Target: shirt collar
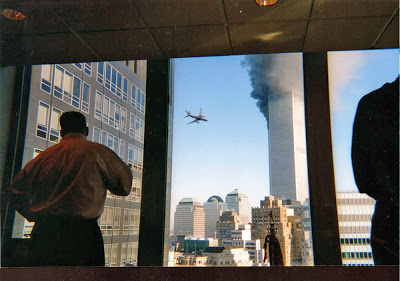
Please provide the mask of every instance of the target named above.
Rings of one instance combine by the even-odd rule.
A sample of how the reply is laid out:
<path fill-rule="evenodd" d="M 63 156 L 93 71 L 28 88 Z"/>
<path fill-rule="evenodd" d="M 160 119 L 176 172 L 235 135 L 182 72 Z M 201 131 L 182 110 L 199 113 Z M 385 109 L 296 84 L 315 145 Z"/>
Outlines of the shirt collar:
<path fill-rule="evenodd" d="M 78 139 L 82 139 L 86 140 L 87 138 L 87 137 L 80 133 L 69 133 L 65 135 L 62 139 L 63 140 Z"/>

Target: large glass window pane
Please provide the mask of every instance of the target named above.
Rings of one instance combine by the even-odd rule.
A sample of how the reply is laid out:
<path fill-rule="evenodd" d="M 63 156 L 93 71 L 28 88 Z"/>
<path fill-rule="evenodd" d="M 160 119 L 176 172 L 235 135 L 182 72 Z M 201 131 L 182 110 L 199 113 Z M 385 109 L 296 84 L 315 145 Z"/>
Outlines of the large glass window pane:
<path fill-rule="evenodd" d="M 122 103 L 128 101 L 128 90 L 132 82 L 140 79 L 124 62 L 101 62 L 97 64 L 97 77 L 91 77 L 87 75 L 94 65 L 90 63 L 83 63 L 55 65 L 32 66 L 32 82 L 30 86 L 29 111 L 27 122 L 26 136 L 23 156 L 23 166 L 34 157 L 60 140 L 59 116 L 64 112 L 74 110 L 84 113 L 91 133 L 90 140 L 107 146 L 116 152 L 120 158 L 132 167 L 134 155 L 134 149 L 133 142 L 126 130 L 128 119 L 131 113 L 135 114 L 136 109 L 131 107 L 122 107 Z M 136 265 L 138 244 L 140 205 L 141 198 L 136 186 L 135 201 L 132 200 L 132 196 L 115 196 L 111 192 L 107 192 L 104 210 L 98 221 L 103 237 L 105 248 L 106 262 L 107 266 Z M 19 239 L 29 239 L 35 223 L 28 221 L 20 214 L 11 210 L 10 214 L 15 215 L 11 226 L 5 226 L 12 228 L 12 238 L 18 238 L 15 244 L 19 248 Z M 90 110 L 90 90 L 96 88 L 93 114 L 89 114 Z M 117 88 L 120 99 L 116 98 L 113 93 L 103 88 L 111 90 L 111 82 Z M 135 177 L 137 181 L 141 179 L 142 175 L 137 173 Z M 48 95 L 53 90 L 56 99 Z M 104 88 L 96 83 L 104 83 Z M 125 219 L 125 210 L 129 210 Z M 75 67 L 79 67 L 82 72 L 78 71 Z M 123 78 L 122 73 L 128 75 Z"/>
<path fill-rule="evenodd" d="M 129 136 L 133 138 L 135 137 L 135 115 L 131 113 L 130 116 L 130 121 L 129 132 Z"/>
<path fill-rule="evenodd" d="M 46 104 L 42 102 L 39 102 L 39 104 L 37 116 L 37 127 L 36 134 L 37 136 L 45 139 L 47 138 L 48 118 L 49 110 L 49 106 Z"/>
<path fill-rule="evenodd" d="M 80 108 L 81 90 L 81 79 L 74 77 L 73 94 L 72 105 L 77 108 L 79 109 Z"/>
<path fill-rule="evenodd" d="M 116 93 L 116 84 L 117 76 L 117 72 L 115 68 L 112 68 L 112 74 L 111 87 L 111 91 L 114 93 Z"/>
<path fill-rule="evenodd" d="M 97 79 L 97 81 L 101 84 L 103 84 L 104 78 L 104 62 L 98 62 Z"/>
<path fill-rule="evenodd" d="M 58 98 L 62 99 L 63 95 L 63 85 L 64 73 L 64 69 L 57 65 L 55 68 L 54 81 L 54 96 L 58 97 Z"/>
<path fill-rule="evenodd" d="M 102 131 L 98 128 L 94 127 L 93 132 L 93 142 L 100 143 L 101 143 L 100 139 L 101 137 L 100 132 Z"/>
<path fill-rule="evenodd" d="M 374 257 L 370 239 L 371 235 L 371 219 L 375 210 L 374 192 L 380 192 L 375 189 L 385 189 L 380 181 L 375 181 L 381 172 L 381 178 L 391 178 L 390 171 L 393 167 L 393 163 L 386 163 L 377 155 L 385 155 L 382 149 L 388 149 L 388 143 L 393 142 L 398 155 L 398 122 L 396 128 L 391 127 L 393 123 L 389 121 L 391 112 L 394 119 L 398 121 L 398 87 L 393 96 L 397 96 L 397 102 L 391 110 L 389 95 L 382 93 L 368 94 L 395 81 L 399 74 L 398 48 L 394 50 L 383 50 L 332 52 L 328 53 L 332 136 L 336 193 L 342 256 L 343 265 L 355 266 L 364 265 L 374 265 L 376 257 Z M 391 223 L 387 220 L 391 215 L 375 219 L 377 232 L 393 233 L 393 240 L 398 239 L 398 216 L 395 220 L 397 225 L 394 231 L 389 229 Z M 372 114 L 367 119 L 368 126 L 364 126 L 362 131 L 353 132 L 356 113 L 362 99 L 364 103 L 360 108 L 370 107 L 364 111 L 365 116 Z M 356 183 L 354 175 L 358 166 L 353 167 L 352 161 L 360 162 L 367 172 L 362 178 L 368 183 L 363 185 L 362 180 Z M 392 207 L 388 204 L 384 203 L 386 209 L 393 214 L 398 207 Z M 398 184 L 395 189 L 397 193 L 393 198 L 387 198 L 385 202 L 389 202 L 398 197 Z M 357 136 L 355 145 L 352 149 L 353 136 Z M 394 136 L 383 140 L 386 134 Z M 355 153 L 352 160 L 352 152 L 363 151 L 362 153 Z M 357 143 L 365 143 L 361 148 Z M 388 119 L 379 123 L 375 120 L 383 120 Z M 365 160 L 360 161 L 357 155 Z M 394 241 L 387 241 L 388 245 Z M 370 100 L 374 102 L 367 105 Z M 378 207 L 377 211 L 383 210 Z M 398 167 L 396 172 L 398 177 Z"/>
<path fill-rule="evenodd" d="M 120 110 L 120 105 L 116 104 L 115 113 L 115 127 L 118 131 L 120 128 L 120 114 L 121 108 Z"/>
<path fill-rule="evenodd" d="M 135 85 L 133 84 L 132 83 L 131 99 L 131 105 L 134 109 L 136 106 L 136 93 L 137 89 Z"/>
<path fill-rule="evenodd" d="M 110 90 L 111 88 L 111 70 L 112 68 L 110 64 L 108 63 L 106 63 L 106 75 L 105 84 L 104 84 L 106 88 Z"/>
<path fill-rule="evenodd" d="M 128 98 L 128 78 L 127 80 L 124 76 L 124 80 L 123 91 L 122 98 L 124 102 L 127 102 Z"/>
<path fill-rule="evenodd" d="M 124 140 L 120 140 L 120 148 L 119 155 L 122 160 L 124 160 L 125 156 L 125 142 Z"/>
<path fill-rule="evenodd" d="M 83 112 L 89 113 L 90 95 L 91 88 L 89 84 L 85 83 L 84 82 L 82 97 L 82 103 L 81 108 Z"/>
<path fill-rule="evenodd" d="M 103 122 L 107 124 L 109 123 L 109 103 L 110 99 L 108 97 L 104 96 L 103 107 Z"/>
<path fill-rule="evenodd" d="M 122 74 L 118 72 L 117 77 L 117 93 L 116 93 L 118 97 L 121 97 L 122 79 Z"/>
<path fill-rule="evenodd" d="M 99 120 L 101 120 L 102 112 L 103 96 L 100 92 L 96 91 L 95 104 L 95 108 L 94 117 Z"/>
<path fill-rule="evenodd" d="M 109 125 L 112 127 L 116 126 L 115 125 L 115 102 L 111 100 L 110 101 L 109 119 Z"/>
<path fill-rule="evenodd" d="M 50 94 L 51 93 L 52 77 L 51 73 L 52 69 L 52 66 L 50 65 L 42 65 L 41 80 L 41 89 L 46 92 Z"/>
<path fill-rule="evenodd" d="M 84 71 L 87 75 L 91 76 L 92 65 L 89 61 L 89 63 L 84 63 Z"/>
<path fill-rule="evenodd" d="M 124 134 L 126 131 L 127 115 L 127 110 L 124 108 L 122 108 L 121 115 L 121 130 Z"/>
<path fill-rule="evenodd" d="M 58 143 L 60 139 L 60 130 L 59 119 L 62 113 L 59 109 L 53 108 L 52 109 L 50 127 L 50 133 L 49 140 L 54 142 Z"/>
<path fill-rule="evenodd" d="M 302 59 L 302 54 L 285 54 L 179 59 L 175 59 L 171 199 L 170 224 L 170 255 L 169 266 L 197 266 L 197 261 L 203 261 L 211 266 L 232 266 L 313 265 L 313 254 L 309 205 L 306 149 Z M 145 93 L 138 90 L 136 104 L 139 111 L 144 110 Z M 143 151 L 135 147 L 134 160 L 142 158 Z M 266 237 L 269 249 L 265 260 L 263 248 Z M 281 260 L 272 254 L 281 252 Z M 273 244 L 272 239 L 280 244 Z"/>

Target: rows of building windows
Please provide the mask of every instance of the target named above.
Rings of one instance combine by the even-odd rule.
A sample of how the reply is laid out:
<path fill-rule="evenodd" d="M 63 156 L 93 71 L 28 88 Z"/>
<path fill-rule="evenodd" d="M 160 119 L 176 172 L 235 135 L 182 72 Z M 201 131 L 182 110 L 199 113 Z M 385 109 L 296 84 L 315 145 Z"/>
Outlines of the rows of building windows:
<path fill-rule="evenodd" d="M 340 222 L 358 221 L 371 221 L 372 218 L 372 214 L 343 214 L 345 215 L 340 214 L 339 213 L 338 218 Z"/>
<path fill-rule="evenodd" d="M 105 131 L 95 127 L 93 129 L 93 142 L 100 143 L 112 149 L 115 153 L 119 155 L 122 160 L 126 159 L 125 158 L 126 145 L 125 141 Z M 143 149 L 137 147 L 132 145 L 133 144 L 128 144 L 128 156 L 127 161 L 130 166 L 135 170 L 141 172 L 143 167 Z"/>
<path fill-rule="evenodd" d="M 142 187 L 142 180 L 139 178 L 134 177 L 132 181 L 132 186 L 131 193 L 127 196 L 123 197 L 121 196 L 117 196 L 113 194 L 109 191 L 107 191 L 107 198 L 110 198 L 120 200 L 125 199 L 125 201 L 138 202 L 140 203 L 141 201 Z"/>
<path fill-rule="evenodd" d="M 91 89 L 90 85 L 85 82 L 82 83 L 82 80 L 58 65 L 42 65 L 41 78 L 41 89 L 49 94 L 53 93 L 53 96 L 74 107 L 79 110 L 80 108 L 84 113 L 89 113 L 89 107 L 90 101 Z"/>
<path fill-rule="evenodd" d="M 132 189 L 130 195 L 126 197 L 126 201 L 127 200 L 134 202 L 141 202 L 142 188 L 142 180 L 138 178 L 133 178 L 132 185 Z"/>
<path fill-rule="evenodd" d="M 108 97 L 100 92 L 96 90 L 95 99 L 95 106 L 94 117 L 104 123 L 125 133 L 126 132 L 126 128 L 127 110 L 123 107 L 116 103 Z"/>
<path fill-rule="evenodd" d="M 102 85 L 124 101 L 124 102 L 128 102 L 128 89 L 131 89 L 131 106 L 140 112 L 144 114 L 145 112 L 145 93 L 138 88 L 135 84 L 131 84 L 128 79 L 109 63 L 107 62 L 98 62 L 97 75 L 97 82 Z"/>
<path fill-rule="evenodd" d="M 102 214 L 99 219 L 98 223 L 103 236 L 120 235 L 121 217 L 122 211 L 120 207 L 105 206 Z M 140 210 L 136 209 L 124 208 L 123 211 L 123 228 L 122 235 L 139 234 Z"/>
<path fill-rule="evenodd" d="M 84 73 L 88 75 L 89 76 L 91 76 L 92 64 L 91 62 L 87 63 L 74 63 L 72 64 L 78 68 L 78 69 L 82 70 L 82 66 L 83 68 Z"/>
<path fill-rule="evenodd" d="M 124 133 L 126 133 L 127 121 L 127 110 L 116 103 L 108 97 L 104 95 L 100 92 L 96 90 L 95 99 L 95 106 L 94 117 L 99 120 L 108 125 L 119 130 Z M 144 120 L 130 112 L 129 136 L 135 139 L 140 142 L 144 143 Z"/>
<path fill-rule="evenodd" d="M 139 232 L 140 214 L 140 210 L 136 209 L 135 209 L 124 208 L 124 212 L 123 231 L 123 235 L 134 234 L 138 234 Z"/>
<path fill-rule="evenodd" d="M 340 205 L 373 205 L 375 204 L 375 200 L 371 198 L 341 198 L 337 199 L 337 204 Z"/>
<path fill-rule="evenodd" d="M 370 252 L 342 252 L 342 258 L 345 259 L 371 259 L 372 257 L 372 253 Z"/>
<path fill-rule="evenodd" d="M 119 243 L 107 244 L 104 245 L 105 253 L 105 265 L 113 267 L 118 266 L 132 265 L 136 265 L 137 263 L 138 241 L 134 242 L 126 242 L 121 244 L 121 251 L 119 254 Z M 118 265 L 118 257 L 120 253 L 120 261 Z"/>
<path fill-rule="evenodd" d="M 371 226 L 339 226 L 339 230 L 341 234 L 356 233 L 370 233 L 371 229 Z"/>
<path fill-rule="evenodd" d="M 346 244 L 351 245 L 369 245 L 370 243 L 370 238 L 341 238 L 340 240 L 341 244 L 346 245 Z"/>
<path fill-rule="evenodd" d="M 43 102 L 39 101 L 37 120 L 36 132 L 36 136 L 43 139 L 49 139 L 51 142 L 58 143 L 60 139 L 60 133 L 59 118 L 62 113 L 62 111 Z"/>
<path fill-rule="evenodd" d="M 105 206 L 102 214 L 99 219 L 99 226 L 103 235 L 104 236 L 119 235 L 120 233 L 121 212 L 121 208 L 117 207 Z"/>

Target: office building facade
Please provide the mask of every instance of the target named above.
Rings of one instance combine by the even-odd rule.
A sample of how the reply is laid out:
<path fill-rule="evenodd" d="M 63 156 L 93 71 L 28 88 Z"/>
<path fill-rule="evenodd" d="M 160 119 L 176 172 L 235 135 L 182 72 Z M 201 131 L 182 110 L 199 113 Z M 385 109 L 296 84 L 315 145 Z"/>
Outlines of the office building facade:
<path fill-rule="evenodd" d="M 227 204 L 223 201 L 221 197 L 215 195 L 213 196 L 212 196 L 205 202 L 203 204 L 205 215 L 205 237 L 210 238 L 216 238 L 216 234 L 217 230 L 216 228 L 217 222 L 222 214 L 222 213 L 228 209 Z"/>
<path fill-rule="evenodd" d="M 123 62 L 103 62 L 39 65 L 32 67 L 29 106 L 23 161 L 24 165 L 45 149 L 58 143 L 61 139 L 58 119 L 63 112 L 70 111 L 78 111 L 85 115 L 89 129 L 88 140 L 106 145 L 113 150 L 127 165 L 131 166 L 133 177 L 133 184 L 131 193 L 125 197 L 113 195 L 108 191 L 103 213 L 98 222 L 103 235 L 105 251 L 106 266 L 123 266 L 129 264 L 135 265 L 137 258 L 143 165 L 146 88 L 146 61 L 125 61 Z M 13 238 L 28 238 L 33 225 L 17 214 L 15 220 L 13 231 Z"/>
<path fill-rule="evenodd" d="M 306 150 L 305 127 L 304 98 L 302 93 L 292 90 L 292 91 L 268 96 L 269 152 L 270 192 L 275 198 L 292 199 L 304 202 L 308 195 L 308 180 Z"/>
<path fill-rule="evenodd" d="M 178 236 L 183 235 L 194 238 L 204 238 L 205 234 L 205 216 L 204 209 L 200 202 L 197 201 L 193 198 L 182 198 L 178 204 L 174 216 L 174 234 Z"/>
<path fill-rule="evenodd" d="M 271 227 L 274 227 L 276 235 L 279 241 L 284 263 L 285 266 L 290 266 L 292 257 L 292 226 L 287 217 L 294 216 L 294 210 L 282 205 L 282 199 L 275 199 L 274 196 L 269 196 L 260 201 L 260 208 L 252 208 L 252 240 L 260 239 L 261 241 L 265 241 L 265 238 Z"/>
<path fill-rule="evenodd" d="M 232 210 L 228 210 L 228 211 L 223 212 L 218 222 L 217 223 L 217 238 L 219 242 L 219 245 L 221 245 L 222 240 L 227 239 L 232 239 L 232 231 L 237 230 L 239 227 L 240 223 L 240 219 L 236 212 Z"/>
<path fill-rule="evenodd" d="M 374 211 L 376 201 L 365 194 L 356 192 L 337 192 L 337 203 L 338 213 L 339 229 L 342 260 L 343 265 L 353 266 L 364 265 L 374 265 L 372 250 L 370 242 L 371 225 L 371 221 Z"/>
<path fill-rule="evenodd" d="M 251 207 L 248 198 L 248 196 L 244 193 L 237 189 L 236 189 L 226 195 L 225 200 L 226 203 L 229 210 L 233 210 L 236 212 L 240 219 L 241 224 L 246 224 L 251 222 Z"/>

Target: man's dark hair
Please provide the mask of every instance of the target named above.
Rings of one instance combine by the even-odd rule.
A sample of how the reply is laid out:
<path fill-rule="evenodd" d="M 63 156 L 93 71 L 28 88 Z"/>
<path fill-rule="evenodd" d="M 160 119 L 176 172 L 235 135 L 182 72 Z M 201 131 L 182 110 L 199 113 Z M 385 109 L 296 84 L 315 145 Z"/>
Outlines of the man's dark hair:
<path fill-rule="evenodd" d="M 84 115 L 79 112 L 71 111 L 67 112 L 66 112 L 61 115 L 59 120 L 61 128 L 61 135 L 63 136 L 69 133 L 75 133 L 73 132 L 79 133 L 86 134 L 87 128 L 86 119 Z"/>

